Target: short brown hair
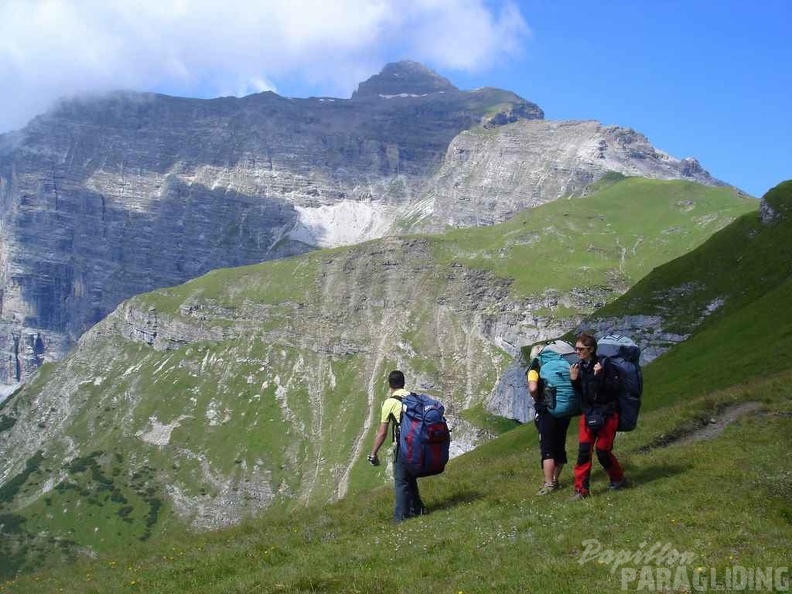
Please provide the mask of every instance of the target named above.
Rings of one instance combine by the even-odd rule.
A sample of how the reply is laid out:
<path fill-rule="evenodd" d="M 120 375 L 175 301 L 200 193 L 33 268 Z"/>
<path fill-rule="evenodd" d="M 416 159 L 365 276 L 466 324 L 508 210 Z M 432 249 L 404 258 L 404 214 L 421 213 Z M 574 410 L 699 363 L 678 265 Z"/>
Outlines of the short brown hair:
<path fill-rule="evenodd" d="M 576 343 L 581 342 L 584 346 L 592 348 L 592 354 L 596 354 L 597 348 L 597 343 L 596 339 L 593 334 L 587 332 L 583 332 L 576 337 Z"/>

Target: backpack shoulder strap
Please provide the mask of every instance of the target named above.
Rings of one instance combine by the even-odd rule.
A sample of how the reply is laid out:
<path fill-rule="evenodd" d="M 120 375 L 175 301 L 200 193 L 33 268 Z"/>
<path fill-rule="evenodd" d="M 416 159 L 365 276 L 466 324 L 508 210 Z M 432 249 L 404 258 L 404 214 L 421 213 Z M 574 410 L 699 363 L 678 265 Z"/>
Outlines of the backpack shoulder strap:
<path fill-rule="evenodd" d="M 392 438 L 392 442 L 396 442 L 399 440 L 399 436 L 401 421 L 401 413 L 398 420 L 391 411 L 389 418 L 392 423 L 391 428 Z M 389 397 L 403 403 L 403 396 L 393 396 L 393 395 Z"/>

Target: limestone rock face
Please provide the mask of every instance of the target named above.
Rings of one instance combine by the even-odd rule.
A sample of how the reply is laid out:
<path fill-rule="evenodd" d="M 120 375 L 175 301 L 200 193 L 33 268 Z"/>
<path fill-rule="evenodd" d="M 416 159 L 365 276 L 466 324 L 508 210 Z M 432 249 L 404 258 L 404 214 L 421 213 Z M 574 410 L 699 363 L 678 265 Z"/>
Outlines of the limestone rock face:
<path fill-rule="evenodd" d="M 289 99 L 269 92 L 238 99 L 195 100 L 149 94 L 119 93 L 70 101 L 31 122 L 23 131 L 0 137 L 0 353 L 0 382 L 14 384 L 45 360 L 59 358 L 76 339 L 124 299 L 155 288 L 177 284 L 216 268 L 237 266 L 300 253 L 318 246 L 349 244 L 385 234 L 398 206 L 409 203 L 459 131 L 478 125 L 494 105 L 519 105 L 518 112 L 541 117 L 541 110 L 505 90 L 462 92 L 421 66 L 411 63 L 387 66 L 383 73 L 362 84 L 357 101 L 327 98 Z M 384 84 L 397 98 L 379 97 Z"/>
<path fill-rule="evenodd" d="M 0 136 L 0 385 L 20 382 L 44 361 L 58 359 L 91 327 L 128 297 L 157 288 L 175 285 L 213 270 L 299 254 L 315 248 L 348 245 L 399 232 L 488 224 L 504 220 L 515 212 L 585 188 L 608 171 L 716 183 L 693 161 L 678 161 L 653 148 L 644 137 L 630 130 L 603 127 L 595 122 L 544 122 L 542 109 L 510 92 L 489 87 L 465 92 L 419 64 L 400 61 L 361 84 L 351 99 L 319 98 L 291 99 L 268 92 L 246 97 L 200 100 L 139 93 L 118 93 L 72 100 L 36 119 L 21 131 Z"/>
<path fill-rule="evenodd" d="M 423 96 L 435 93 L 456 92 L 460 90 L 450 82 L 419 63 L 409 61 L 387 64 L 380 73 L 361 83 L 353 94 L 351 99 L 380 98 L 389 98 L 399 96 Z"/>
<path fill-rule="evenodd" d="M 523 120 L 498 128 L 495 132 L 479 129 L 463 132 L 451 142 L 441 168 L 427 186 L 427 228 L 489 225 L 506 220 L 518 211 L 566 196 L 584 194 L 588 186 L 611 172 L 654 179 L 686 179 L 709 185 L 726 185 L 714 179 L 693 159 L 677 159 L 653 147 L 645 137 L 631 129 L 602 125 L 595 121 L 572 121 Z"/>
<path fill-rule="evenodd" d="M 768 224 L 775 221 L 780 218 L 779 212 L 774 209 L 767 201 L 761 199 L 760 204 L 760 219 L 763 224 Z"/>

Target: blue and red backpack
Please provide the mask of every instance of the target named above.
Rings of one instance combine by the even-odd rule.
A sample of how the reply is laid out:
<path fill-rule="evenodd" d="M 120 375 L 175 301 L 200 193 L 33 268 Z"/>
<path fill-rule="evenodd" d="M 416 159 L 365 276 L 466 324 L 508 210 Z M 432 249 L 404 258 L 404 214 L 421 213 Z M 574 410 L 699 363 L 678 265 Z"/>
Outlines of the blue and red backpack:
<path fill-rule="evenodd" d="M 444 406 L 438 401 L 424 394 L 412 393 L 395 398 L 402 402 L 402 411 L 400 419 L 395 423 L 394 440 L 398 441 L 396 452 L 396 459 L 404 463 L 409 473 L 416 477 L 430 476 L 442 473 L 449 458 L 450 432 L 444 414 Z"/>

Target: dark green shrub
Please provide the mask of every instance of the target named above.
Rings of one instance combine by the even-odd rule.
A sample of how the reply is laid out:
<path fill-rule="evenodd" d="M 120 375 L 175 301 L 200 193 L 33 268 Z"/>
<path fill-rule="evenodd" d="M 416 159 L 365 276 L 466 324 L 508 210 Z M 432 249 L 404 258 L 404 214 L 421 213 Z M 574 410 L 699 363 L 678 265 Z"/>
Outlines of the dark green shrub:
<path fill-rule="evenodd" d="M 5 415 L 0 415 L 0 432 L 7 430 L 14 426 L 18 419 Z"/>

